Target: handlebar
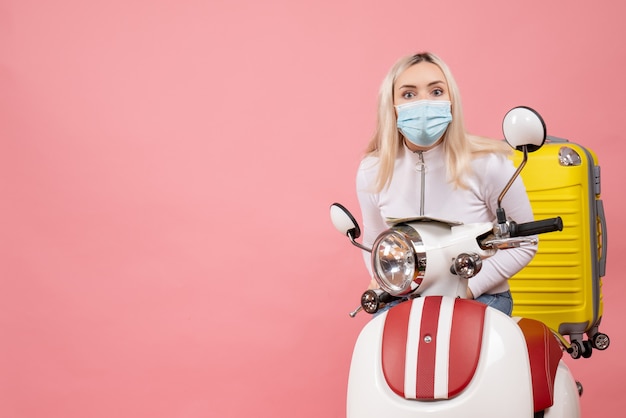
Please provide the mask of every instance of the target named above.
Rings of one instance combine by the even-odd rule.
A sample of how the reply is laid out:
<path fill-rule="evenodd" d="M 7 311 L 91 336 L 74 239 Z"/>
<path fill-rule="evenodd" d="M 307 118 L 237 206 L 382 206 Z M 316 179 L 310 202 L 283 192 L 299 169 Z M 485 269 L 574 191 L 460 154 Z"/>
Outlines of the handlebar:
<path fill-rule="evenodd" d="M 398 296 L 394 296 L 390 294 L 387 292 L 381 290 L 377 292 L 378 296 L 378 301 L 382 303 L 387 304 L 403 298 L 404 297 Z"/>
<path fill-rule="evenodd" d="M 510 236 L 513 237 L 527 236 L 557 231 L 562 231 L 563 227 L 563 223 L 561 217 L 555 217 L 542 220 L 518 224 L 514 222 L 510 222 L 509 228 Z"/>

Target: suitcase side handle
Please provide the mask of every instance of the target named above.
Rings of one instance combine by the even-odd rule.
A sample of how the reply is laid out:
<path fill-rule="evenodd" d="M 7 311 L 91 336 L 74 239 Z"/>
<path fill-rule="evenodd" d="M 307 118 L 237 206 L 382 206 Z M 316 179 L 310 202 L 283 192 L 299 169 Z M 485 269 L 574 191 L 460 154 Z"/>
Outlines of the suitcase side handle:
<path fill-rule="evenodd" d="M 606 261 L 607 243 L 608 245 L 606 222 L 604 209 L 602 200 L 598 199 L 596 202 L 596 210 L 598 221 L 600 225 L 601 243 L 600 258 L 598 262 L 599 272 L 599 277 L 603 277 L 605 275 L 606 267 Z"/>
<path fill-rule="evenodd" d="M 553 136 L 548 135 L 547 137 L 546 135 L 546 139 L 548 142 L 557 143 L 567 143 L 571 142 L 567 139 Z"/>

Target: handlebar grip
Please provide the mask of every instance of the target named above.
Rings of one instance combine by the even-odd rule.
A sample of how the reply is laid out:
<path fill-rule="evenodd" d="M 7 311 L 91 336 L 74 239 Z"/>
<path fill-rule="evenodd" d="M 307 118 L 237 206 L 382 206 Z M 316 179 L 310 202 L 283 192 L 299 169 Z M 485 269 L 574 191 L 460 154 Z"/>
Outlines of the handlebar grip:
<path fill-rule="evenodd" d="M 379 300 L 384 303 L 387 304 L 394 301 L 402 299 L 402 297 L 400 296 L 394 296 L 384 291 L 383 290 L 381 294 L 379 294 Z"/>
<path fill-rule="evenodd" d="M 534 235 L 544 233 L 558 231 L 562 231 L 563 227 L 563 223 L 561 217 L 557 217 L 553 218 L 550 218 L 538 221 L 534 221 L 520 224 L 513 222 L 510 223 L 510 236 L 513 237 Z"/>

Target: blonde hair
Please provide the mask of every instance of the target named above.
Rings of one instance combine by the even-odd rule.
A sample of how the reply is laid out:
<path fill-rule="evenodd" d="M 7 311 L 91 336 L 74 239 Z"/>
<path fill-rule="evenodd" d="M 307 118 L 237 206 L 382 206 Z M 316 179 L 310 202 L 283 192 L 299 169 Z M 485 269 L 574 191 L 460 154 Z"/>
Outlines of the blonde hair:
<path fill-rule="evenodd" d="M 438 57 L 432 53 L 424 52 L 402 58 L 395 63 L 386 76 L 379 90 L 377 124 L 375 132 L 366 150 L 367 155 L 376 155 L 379 160 L 378 178 L 375 187 L 377 193 L 388 186 L 392 179 L 396 157 L 403 144 L 404 138 L 398 130 L 396 124 L 396 115 L 394 107 L 394 87 L 397 79 L 407 68 L 422 62 L 427 62 L 437 65 L 443 73 L 447 83 L 451 104 L 452 120 L 443 136 L 443 143 L 448 180 L 460 188 L 466 188 L 464 177 L 472 173 L 471 160 L 478 155 L 495 152 L 505 154 L 510 152 L 510 148 L 503 142 L 468 134 L 465 129 L 460 96 L 458 87 L 447 65 Z"/>

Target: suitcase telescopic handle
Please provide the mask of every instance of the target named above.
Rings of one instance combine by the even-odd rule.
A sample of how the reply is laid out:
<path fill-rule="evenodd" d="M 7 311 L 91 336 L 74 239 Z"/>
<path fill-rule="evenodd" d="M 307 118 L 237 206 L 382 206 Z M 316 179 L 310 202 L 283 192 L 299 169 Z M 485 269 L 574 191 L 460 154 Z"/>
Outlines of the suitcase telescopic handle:
<path fill-rule="evenodd" d="M 563 227 L 563 223 L 561 217 L 555 217 L 542 220 L 518 224 L 514 222 L 510 222 L 510 236 L 513 237 L 534 235 L 544 233 L 558 231 L 562 231 Z"/>

